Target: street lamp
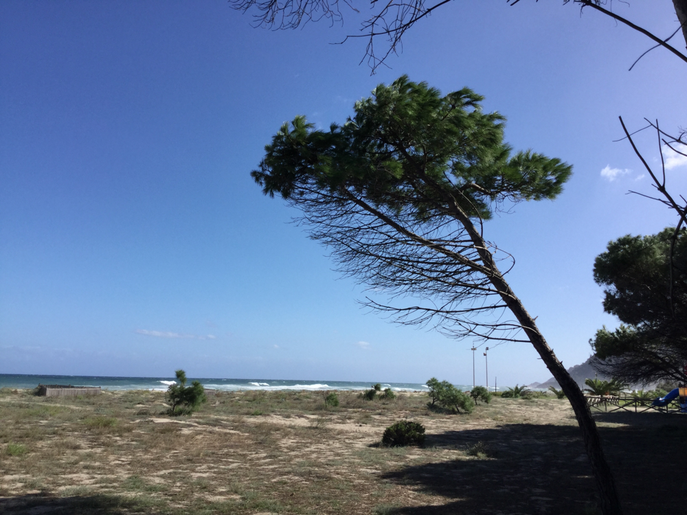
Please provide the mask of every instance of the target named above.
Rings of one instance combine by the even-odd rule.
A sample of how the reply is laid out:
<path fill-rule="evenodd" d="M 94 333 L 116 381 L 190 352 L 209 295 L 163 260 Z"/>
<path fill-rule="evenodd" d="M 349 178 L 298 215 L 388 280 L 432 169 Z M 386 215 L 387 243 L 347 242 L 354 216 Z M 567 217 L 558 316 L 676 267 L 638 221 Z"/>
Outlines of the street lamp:
<path fill-rule="evenodd" d="M 473 389 L 476 385 L 475 376 L 475 355 L 476 347 L 473 346 L 471 349 L 473 352 Z"/>
<path fill-rule="evenodd" d="M 486 384 L 487 390 L 489 389 L 488 378 L 488 359 L 487 352 L 489 349 L 489 347 L 487 347 L 486 346 L 485 351 L 483 354 L 485 358 L 486 379 Z"/>

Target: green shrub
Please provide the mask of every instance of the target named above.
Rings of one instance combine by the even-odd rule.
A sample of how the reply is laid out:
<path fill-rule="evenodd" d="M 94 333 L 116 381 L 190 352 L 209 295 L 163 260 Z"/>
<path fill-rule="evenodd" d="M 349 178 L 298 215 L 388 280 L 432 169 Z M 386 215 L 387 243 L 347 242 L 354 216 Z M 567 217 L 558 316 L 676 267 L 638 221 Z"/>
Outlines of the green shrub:
<path fill-rule="evenodd" d="M 11 456 L 21 456 L 27 453 L 27 449 L 25 445 L 12 443 L 8 443 L 5 451 L 6 455 Z"/>
<path fill-rule="evenodd" d="M 391 388 L 385 388 L 382 394 L 380 394 L 380 398 L 388 400 L 393 400 L 396 396 L 394 392 L 393 392 Z"/>
<path fill-rule="evenodd" d="M 363 399 L 370 401 L 374 400 L 376 396 L 380 391 L 381 393 L 381 384 L 379 383 L 375 383 L 377 384 L 372 385 L 371 389 L 366 391 L 360 395 Z"/>
<path fill-rule="evenodd" d="M 420 423 L 404 420 L 387 427 L 383 435 L 382 442 L 384 445 L 391 446 L 423 445 L 425 437 L 425 429 Z"/>
<path fill-rule="evenodd" d="M 104 429 L 113 428 L 118 425 L 118 419 L 114 417 L 109 417 L 96 415 L 91 417 L 86 418 L 83 422 L 88 428 L 93 429 Z"/>
<path fill-rule="evenodd" d="M 475 404 L 472 398 L 456 388 L 456 387 L 447 381 L 443 381 L 439 382 L 436 378 L 432 378 L 425 383 L 429 389 L 428 395 L 431 399 L 427 406 L 431 409 L 442 409 L 447 411 L 460 413 L 461 410 L 467 413 L 471 413 L 473 411 Z"/>
<path fill-rule="evenodd" d="M 360 394 L 360 398 L 361 397 L 366 400 L 371 401 L 375 399 L 377 392 L 375 389 L 370 389 Z"/>
<path fill-rule="evenodd" d="M 491 392 L 484 386 L 475 386 L 470 393 L 470 396 L 476 403 L 480 401 L 488 404 L 491 400 L 492 396 Z"/>
<path fill-rule="evenodd" d="M 167 398 L 171 406 L 167 414 L 174 416 L 186 414 L 190 414 L 207 400 L 203 386 L 195 379 L 190 386 L 186 387 L 186 374 L 182 369 L 176 371 L 176 376 L 178 383 L 170 385 L 167 392 Z"/>
<path fill-rule="evenodd" d="M 335 407 L 339 406 L 339 400 L 337 394 L 334 392 L 328 392 L 324 399 L 325 406 L 330 407 Z"/>

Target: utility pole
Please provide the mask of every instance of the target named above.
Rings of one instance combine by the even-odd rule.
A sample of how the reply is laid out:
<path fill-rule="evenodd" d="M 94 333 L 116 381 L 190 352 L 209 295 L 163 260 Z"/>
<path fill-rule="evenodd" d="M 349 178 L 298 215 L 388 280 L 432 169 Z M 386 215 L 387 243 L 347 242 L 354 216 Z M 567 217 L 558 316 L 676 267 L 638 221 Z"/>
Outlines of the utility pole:
<path fill-rule="evenodd" d="M 489 349 L 489 347 L 486 347 L 485 350 L 484 355 L 485 359 L 486 377 L 486 386 L 487 390 L 489 389 L 488 374 L 488 359 L 487 352 Z"/>
<path fill-rule="evenodd" d="M 473 346 L 471 349 L 473 352 L 473 389 L 476 385 L 475 376 L 475 355 L 476 347 Z"/>

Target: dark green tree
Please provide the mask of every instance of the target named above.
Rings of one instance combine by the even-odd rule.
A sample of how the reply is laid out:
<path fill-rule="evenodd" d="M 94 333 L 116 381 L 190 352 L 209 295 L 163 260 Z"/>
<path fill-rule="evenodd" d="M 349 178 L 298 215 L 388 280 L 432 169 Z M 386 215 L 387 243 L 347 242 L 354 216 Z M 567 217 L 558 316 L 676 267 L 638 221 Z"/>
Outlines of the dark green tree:
<path fill-rule="evenodd" d="M 207 400 L 205 395 L 204 388 L 199 381 L 194 380 L 190 386 L 186 386 L 187 379 L 184 370 L 180 369 L 176 371 L 177 383 L 169 386 L 167 393 L 167 398 L 170 405 L 169 414 L 175 416 L 177 415 L 190 414 Z"/>
<path fill-rule="evenodd" d="M 482 402 L 487 403 L 487 404 L 491 401 L 492 395 L 488 388 L 481 386 L 475 386 L 470 393 L 471 398 L 473 399 L 475 403 Z"/>
<path fill-rule="evenodd" d="M 459 414 L 461 410 L 467 413 L 471 413 L 475 407 L 475 402 L 471 396 L 460 391 L 452 384 L 447 381 L 439 381 L 435 378 L 432 378 L 425 383 L 429 390 L 428 394 L 430 398 L 429 409 L 437 409 L 437 408 Z"/>
<path fill-rule="evenodd" d="M 615 330 L 600 329 L 590 343 L 597 358 L 596 368 L 605 373 L 628 383 L 646 384 L 660 380 L 687 381 L 684 368 L 687 363 L 687 230 L 683 229 L 676 232 L 674 228 L 667 228 L 655 235 L 645 236 L 625 236 L 609 243 L 606 251 L 596 258 L 594 268 L 594 278 L 597 283 L 605 287 L 604 310 L 618 317 L 622 324 Z"/>
<path fill-rule="evenodd" d="M 311 237 L 328 246 L 341 272 L 393 297 L 411 299 L 405 306 L 393 306 L 368 299 L 368 305 L 392 315 L 396 321 L 409 324 L 434 323 L 440 330 L 453 336 L 531 342 L 568 397 L 579 422 L 606 515 L 620 513 L 613 479 L 603 454 L 596 426 L 582 393 L 548 345 L 535 322 L 506 281 L 500 263 L 508 273 L 512 266 L 511 256 L 484 237 L 484 224 L 498 208 L 525 201 L 556 198 L 572 169 L 562 161 L 529 151 L 514 153 L 503 140 L 503 117 L 497 113 L 483 113 L 480 106 L 481 97 L 467 88 L 442 97 L 437 90 L 402 77 L 389 86 L 379 85 L 371 97 L 355 103 L 355 114 L 342 125 L 333 124 L 328 131 L 317 130 L 302 117 L 282 126 L 266 149 L 266 155 L 252 176 L 268 196 L 280 195 L 303 213 L 300 220 L 309 228 Z M 508 311 L 515 319 L 503 318 Z"/>

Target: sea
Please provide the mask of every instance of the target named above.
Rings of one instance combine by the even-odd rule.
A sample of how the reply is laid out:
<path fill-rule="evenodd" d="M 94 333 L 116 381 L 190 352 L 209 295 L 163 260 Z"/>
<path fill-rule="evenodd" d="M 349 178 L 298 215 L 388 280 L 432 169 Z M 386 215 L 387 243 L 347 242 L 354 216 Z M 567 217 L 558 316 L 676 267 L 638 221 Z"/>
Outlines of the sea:
<path fill-rule="evenodd" d="M 165 390 L 175 382 L 173 377 L 123 377 L 101 376 L 44 375 L 0 374 L 0 388 L 23 389 L 34 389 L 38 384 L 51 385 L 98 386 L 106 390 Z M 361 382 L 314 380 L 245 379 L 223 378 L 189 378 L 188 381 L 197 380 L 207 389 L 226 391 L 273 390 L 307 390 L 320 391 L 332 390 L 347 391 L 366 390 L 371 388 L 373 382 Z M 429 391 L 424 383 L 386 383 L 380 382 L 382 388 L 390 388 L 394 391 Z M 454 385 L 460 390 L 469 390 L 473 387 L 468 385 Z"/>

